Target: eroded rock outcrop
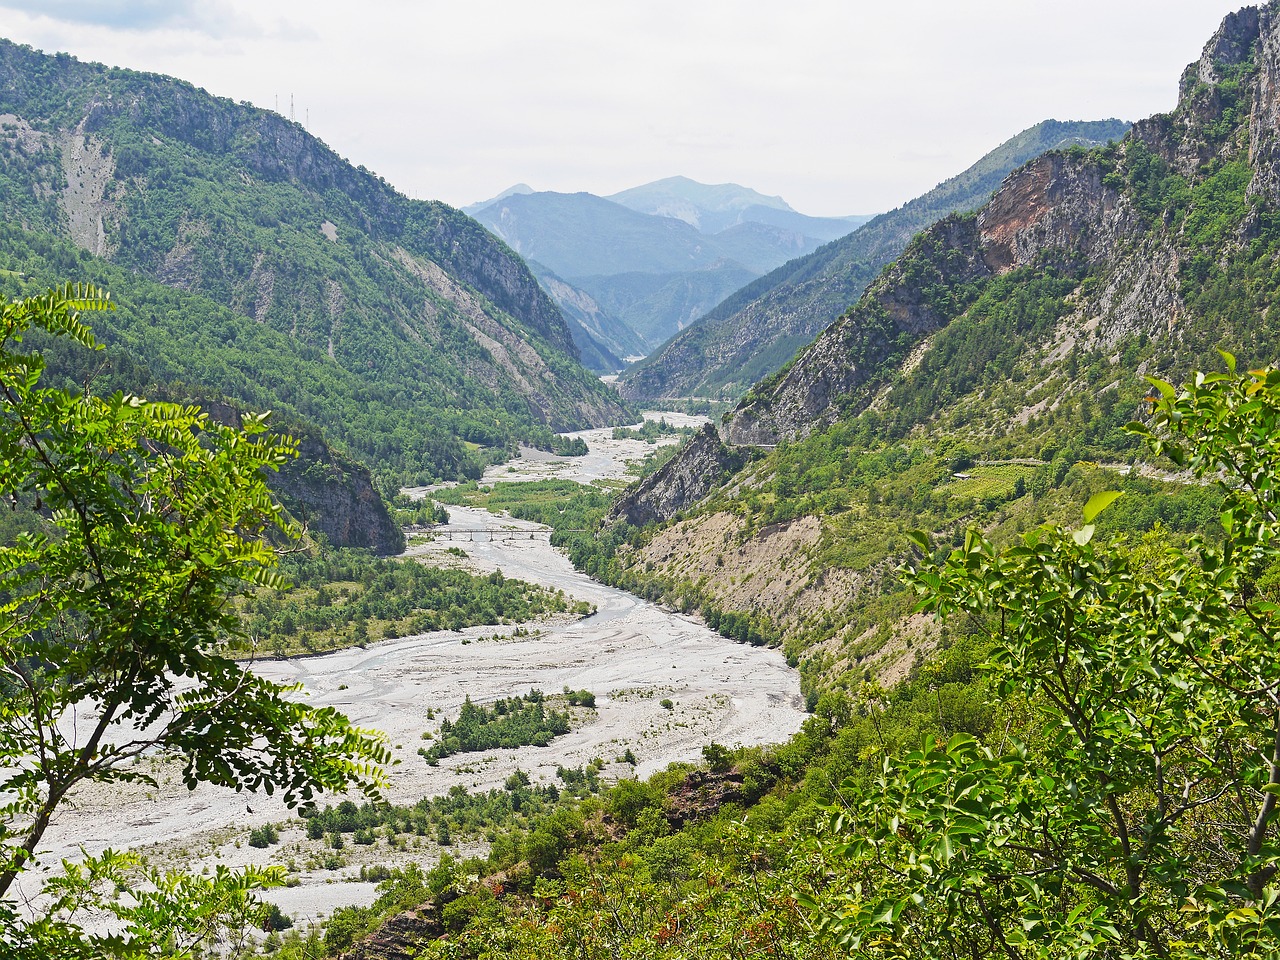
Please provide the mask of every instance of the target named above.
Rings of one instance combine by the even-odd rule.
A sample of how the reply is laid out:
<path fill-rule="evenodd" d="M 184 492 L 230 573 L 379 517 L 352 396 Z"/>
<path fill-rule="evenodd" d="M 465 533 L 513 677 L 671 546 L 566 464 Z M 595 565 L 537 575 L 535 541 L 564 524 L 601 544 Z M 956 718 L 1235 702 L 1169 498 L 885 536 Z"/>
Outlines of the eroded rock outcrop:
<path fill-rule="evenodd" d="M 713 487 L 741 465 L 743 459 L 724 445 L 713 425 L 709 424 L 684 446 L 678 455 L 623 496 L 610 512 L 609 521 L 623 520 L 637 526 L 667 519 L 704 498 Z"/>
<path fill-rule="evenodd" d="M 351 949 L 341 955 L 341 960 L 414 960 L 420 956 L 424 944 L 443 935 L 445 931 L 440 919 L 438 906 L 433 902 L 429 902 L 415 909 L 404 911 L 389 918 L 374 933 L 354 944 Z"/>
<path fill-rule="evenodd" d="M 725 438 L 733 445 L 768 446 L 806 433 L 838 416 L 843 400 L 875 377 L 885 362 L 899 350 L 903 338 L 915 340 L 935 330 L 948 321 L 902 264 L 910 264 L 911 252 L 926 243 L 938 247 L 936 283 L 957 284 L 992 273 L 979 248 L 978 221 L 972 217 L 952 217 L 940 223 L 914 243 L 903 260 L 888 268 L 855 310 L 841 318 L 774 380 L 753 391 L 725 421 Z"/>
<path fill-rule="evenodd" d="M 374 488 L 368 469 L 335 451 L 315 432 L 300 436 L 300 457 L 283 468 L 269 483 L 285 507 L 311 531 L 321 533 L 335 546 L 363 547 L 381 555 L 393 555 L 403 551 L 405 544 L 403 533 L 393 520 L 384 501 Z"/>
<path fill-rule="evenodd" d="M 299 456 L 277 472 L 267 474 L 267 484 L 290 515 L 309 532 L 322 534 L 333 546 L 369 549 L 380 555 L 393 555 L 403 551 L 405 544 L 403 533 L 395 523 L 385 503 L 374 487 L 369 470 L 331 447 L 318 428 L 301 423 L 271 421 L 270 430 L 294 437 L 299 443 Z M 198 404 L 213 421 L 239 428 L 243 425 L 242 413 L 237 407 L 221 399 L 164 396 L 167 391 L 161 390 L 158 398 Z"/>
<path fill-rule="evenodd" d="M 705 821 L 716 814 L 723 807 L 732 803 L 740 804 L 747 798 L 744 786 L 744 775 L 736 769 L 722 770 L 691 771 L 675 788 L 668 801 L 665 816 L 672 829 L 679 829 L 687 824 Z"/>

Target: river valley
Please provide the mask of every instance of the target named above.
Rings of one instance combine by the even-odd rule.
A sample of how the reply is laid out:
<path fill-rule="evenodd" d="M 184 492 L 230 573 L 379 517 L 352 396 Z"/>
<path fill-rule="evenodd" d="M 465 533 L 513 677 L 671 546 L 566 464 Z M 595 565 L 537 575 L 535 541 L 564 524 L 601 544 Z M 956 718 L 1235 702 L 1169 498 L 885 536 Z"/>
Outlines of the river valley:
<path fill-rule="evenodd" d="M 460 786 L 472 791 L 499 787 L 518 768 L 536 783 L 555 782 L 557 766 L 578 767 L 602 759 L 605 779 L 648 775 L 674 761 L 699 759 L 702 746 L 712 741 L 731 746 L 782 741 L 798 729 L 805 716 L 797 676 L 777 651 L 737 644 L 716 634 L 700 622 L 590 580 L 550 546 L 548 528 L 475 509 L 452 507 L 442 538 L 410 546 L 408 555 L 429 555 L 549 586 L 596 608 L 591 616 L 516 626 L 479 627 L 407 637 L 310 658 L 261 661 L 255 669 L 279 683 L 299 683 L 312 704 L 340 708 L 358 725 L 386 732 L 396 760 L 389 775 L 388 800 L 404 804 Z M 175 763 L 150 761 L 159 789 L 138 785 L 82 789 L 46 836 L 41 858 L 46 865 L 84 849 L 142 849 L 157 863 L 199 870 L 207 866 L 291 861 L 296 886 L 272 891 L 269 897 L 298 920 L 315 919 L 342 905 L 373 900 L 373 884 L 356 880 L 360 866 L 414 858 L 430 864 L 440 853 L 425 837 L 394 853 L 383 846 L 347 848 L 338 870 L 315 863 L 315 845 L 277 799 L 202 786 L 192 793 L 182 787 Z M 417 753 L 423 732 L 438 727 L 440 716 L 455 717 L 465 696 L 480 704 L 538 689 L 554 694 L 565 687 L 593 691 L 597 708 L 546 747 L 458 754 L 431 766 Z M 609 429 L 581 432 L 591 452 L 584 458 L 561 458 L 529 452 L 519 461 L 490 470 L 484 482 L 567 475 L 585 481 L 623 476 L 626 463 L 652 448 L 640 440 L 613 441 Z M 282 824 L 279 844 L 259 851 L 245 842 L 249 828 L 268 823 Z M 636 765 L 621 760 L 629 748 Z"/>

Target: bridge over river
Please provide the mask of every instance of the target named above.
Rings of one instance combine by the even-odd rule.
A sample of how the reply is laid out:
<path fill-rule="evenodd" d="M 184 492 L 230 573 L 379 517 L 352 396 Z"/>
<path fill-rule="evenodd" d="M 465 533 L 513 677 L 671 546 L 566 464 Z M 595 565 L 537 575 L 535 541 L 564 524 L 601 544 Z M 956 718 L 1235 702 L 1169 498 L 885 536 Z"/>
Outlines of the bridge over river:
<path fill-rule="evenodd" d="M 540 539 L 548 542 L 553 531 L 549 528 L 529 529 L 440 526 L 427 528 L 426 532 L 434 541 L 471 542 L 507 542 L 519 540 L 531 540 Z M 587 529 L 566 529 L 563 533 L 589 533 Z"/>

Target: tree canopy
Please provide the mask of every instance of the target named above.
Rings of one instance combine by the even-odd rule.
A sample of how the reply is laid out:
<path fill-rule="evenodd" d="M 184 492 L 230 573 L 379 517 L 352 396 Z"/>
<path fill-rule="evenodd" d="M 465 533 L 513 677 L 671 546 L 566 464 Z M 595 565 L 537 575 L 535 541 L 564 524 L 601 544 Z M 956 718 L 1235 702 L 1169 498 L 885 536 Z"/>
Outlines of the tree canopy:
<path fill-rule="evenodd" d="M 1198 376 L 1181 392 L 1160 381 L 1153 424 L 1130 427 L 1200 480 L 1222 487 L 1221 537 L 1197 536 L 1177 547 L 1156 533 L 1136 543 L 1097 543 L 1092 522 L 1119 494 L 1097 494 L 1084 509 L 1085 526 L 1073 532 L 1045 527 L 1000 551 L 975 530 L 942 564 L 922 566 L 909 575 L 925 610 L 980 618 L 991 625 L 993 652 L 988 668 L 998 682 L 1009 720 L 1004 737 L 925 739 L 922 748 L 885 763 L 882 776 L 868 789 L 851 789 L 833 814 L 824 849 L 839 866 L 838 894 L 823 906 L 826 928 L 857 955 L 889 957 L 1273 957 L 1280 946 L 1276 800 L 1280 792 L 1280 670 L 1275 579 L 1280 559 L 1277 479 L 1280 475 L 1280 371 L 1237 372 L 1230 357 L 1228 373 Z"/>
<path fill-rule="evenodd" d="M 292 440 L 267 433 L 265 416 L 247 416 L 241 430 L 215 424 L 196 407 L 150 402 L 118 393 L 108 397 L 40 386 L 43 358 L 21 350 L 23 336 L 35 327 L 93 349 L 95 342 L 80 313 L 111 308 L 107 295 L 93 287 L 71 285 L 0 307 L 0 500 L 9 509 L 0 531 L 0 787 L 0 899 L 32 860 L 55 812 L 79 783 L 148 779 L 133 760 L 156 749 L 179 758 L 188 788 L 204 781 L 240 790 L 280 791 L 292 806 L 320 791 L 356 788 L 376 797 L 388 753 L 380 735 L 353 727 L 338 711 L 305 705 L 290 696 L 294 689 L 265 680 L 223 654 L 224 641 L 238 630 L 232 595 L 246 585 L 275 586 L 276 544 L 286 542 L 290 526 L 265 485 L 263 471 L 277 469 L 297 452 Z M 11 928 L 24 922 L 0 915 Z"/>

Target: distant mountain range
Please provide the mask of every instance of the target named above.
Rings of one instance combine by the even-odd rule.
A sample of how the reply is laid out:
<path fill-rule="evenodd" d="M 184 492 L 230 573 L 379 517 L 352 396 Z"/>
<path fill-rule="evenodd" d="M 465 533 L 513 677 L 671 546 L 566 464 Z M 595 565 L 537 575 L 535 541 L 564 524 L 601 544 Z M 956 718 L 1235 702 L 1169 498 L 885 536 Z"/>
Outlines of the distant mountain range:
<path fill-rule="evenodd" d="M 706 185 L 677 176 L 604 197 L 585 193 L 532 192 L 525 184 L 512 187 L 496 198 L 464 209 L 523 257 L 568 318 L 582 328 L 574 334 L 587 360 L 642 356 L 743 285 L 775 267 L 861 225 L 868 217 L 823 218 L 801 215 L 781 200 L 734 184 Z"/>
<path fill-rule="evenodd" d="M 1074 145 L 1091 146 L 1121 138 L 1130 125 L 1115 119 L 1084 122 L 1043 121 L 998 146 L 965 171 L 897 209 L 877 217 L 850 234 L 791 261 L 733 293 L 656 352 L 625 372 L 621 387 L 624 397 L 649 402 L 665 398 L 697 396 L 720 399 L 737 399 L 754 383 L 778 369 L 854 302 L 885 265 L 901 253 L 913 235 L 952 212 L 972 210 L 984 204 L 1009 172 L 1048 150 Z"/>
<path fill-rule="evenodd" d="M 795 211 L 780 197 L 769 197 L 736 184 L 706 185 L 678 175 L 609 195 L 607 199 L 640 213 L 683 220 L 706 234 L 717 234 L 743 224 L 757 223 L 781 228 L 827 241 L 843 236 L 872 217 L 866 216 L 823 218 L 806 216 Z"/>

